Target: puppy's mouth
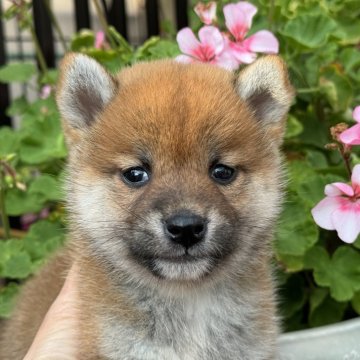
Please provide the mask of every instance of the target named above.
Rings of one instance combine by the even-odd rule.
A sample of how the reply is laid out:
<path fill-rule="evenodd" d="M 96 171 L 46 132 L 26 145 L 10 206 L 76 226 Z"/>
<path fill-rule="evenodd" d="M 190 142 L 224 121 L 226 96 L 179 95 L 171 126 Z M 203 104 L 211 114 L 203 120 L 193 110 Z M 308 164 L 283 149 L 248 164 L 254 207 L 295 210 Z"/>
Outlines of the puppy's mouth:
<path fill-rule="evenodd" d="M 208 257 L 204 257 L 194 256 L 190 254 L 186 251 L 185 253 L 178 256 L 166 256 L 162 257 L 160 256 L 156 258 L 156 260 L 168 262 L 173 263 L 188 263 L 195 262 L 200 260 L 204 260 Z"/>
<path fill-rule="evenodd" d="M 166 280 L 183 281 L 193 281 L 201 279 L 210 274 L 217 265 L 220 259 L 212 256 L 195 256 L 185 253 L 178 256 L 162 256 L 143 258 L 141 262 L 152 274 L 158 278 Z"/>

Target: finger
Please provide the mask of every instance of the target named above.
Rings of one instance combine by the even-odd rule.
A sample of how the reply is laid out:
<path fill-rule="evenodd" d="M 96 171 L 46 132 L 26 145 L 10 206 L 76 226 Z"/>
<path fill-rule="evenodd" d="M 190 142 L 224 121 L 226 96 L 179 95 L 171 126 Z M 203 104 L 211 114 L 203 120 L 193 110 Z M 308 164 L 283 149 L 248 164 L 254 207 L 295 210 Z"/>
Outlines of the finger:
<path fill-rule="evenodd" d="M 43 359 L 74 360 L 77 346 L 76 341 L 77 317 L 77 289 L 76 285 L 77 279 L 77 267 L 73 265 L 68 274 L 62 289 L 46 315 L 39 329 L 31 347 L 23 360 L 41 360 Z"/>

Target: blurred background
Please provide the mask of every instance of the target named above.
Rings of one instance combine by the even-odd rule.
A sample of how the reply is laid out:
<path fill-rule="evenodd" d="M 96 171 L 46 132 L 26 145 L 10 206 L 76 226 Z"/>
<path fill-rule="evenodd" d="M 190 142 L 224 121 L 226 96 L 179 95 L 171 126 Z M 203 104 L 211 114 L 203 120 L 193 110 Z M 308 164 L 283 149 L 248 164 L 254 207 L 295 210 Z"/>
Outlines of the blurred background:
<path fill-rule="evenodd" d="M 113 25 L 118 32 L 133 46 L 138 46 L 150 37 L 166 33 L 173 34 L 188 24 L 188 9 L 191 1 L 185 0 L 102 0 L 98 1 L 86 0 L 33 0 L 31 10 L 35 31 L 45 58 L 46 63 L 49 68 L 54 68 L 65 52 L 62 40 L 69 44 L 75 32 L 85 29 L 91 29 L 96 32 L 102 29 L 98 14 L 100 10 L 106 18 L 108 24 Z M 24 0 L 0 0 L 0 51 L 0 66 L 11 62 L 28 61 L 35 61 L 36 57 L 32 38 L 28 28 L 22 28 L 18 18 L 4 19 L 3 15 L 7 13 L 10 7 L 17 4 L 21 6 Z M 20 84 L 13 84 L 9 85 L 0 84 L 0 125 L 10 125 L 12 120 L 4 113 L 12 98 L 17 98 L 25 93 L 31 98 L 36 98 L 36 91 L 33 95 L 28 85 Z M 16 117 L 13 121 L 13 125 L 18 126 Z M 48 11 L 50 6 L 52 12 Z"/>

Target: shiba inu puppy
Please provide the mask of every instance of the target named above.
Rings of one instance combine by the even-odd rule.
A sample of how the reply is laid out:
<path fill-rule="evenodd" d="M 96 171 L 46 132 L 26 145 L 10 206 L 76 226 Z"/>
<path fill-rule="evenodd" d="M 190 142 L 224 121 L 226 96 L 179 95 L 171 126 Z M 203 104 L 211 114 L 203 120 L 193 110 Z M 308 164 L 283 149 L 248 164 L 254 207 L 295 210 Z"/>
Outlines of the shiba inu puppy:
<path fill-rule="evenodd" d="M 78 287 L 81 327 L 79 331 L 79 359 L 168 360 L 275 359 L 278 328 L 270 264 L 271 254 L 270 240 L 280 208 L 282 193 L 280 145 L 284 131 L 286 115 L 294 95 L 283 61 L 275 56 L 262 57 L 236 75 L 210 65 L 200 64 L 180 64 L 170 60 L 139 64 L 121 71 L 117 77 L 112 77 L 95 60 L 79 54 L 68 54 L 63 61 L 57 99 L 70 152 L 68 169 L 67 198 L 70 220 L 70 237 L 68 248 L 26 285 L 17 310 L 6 326 L 0 349 L 0 359 L 21 359 L 29 347 L 43 317 L 62 285 L 64 275 L 72 262 L 76 262 L 80 270 Z"/>

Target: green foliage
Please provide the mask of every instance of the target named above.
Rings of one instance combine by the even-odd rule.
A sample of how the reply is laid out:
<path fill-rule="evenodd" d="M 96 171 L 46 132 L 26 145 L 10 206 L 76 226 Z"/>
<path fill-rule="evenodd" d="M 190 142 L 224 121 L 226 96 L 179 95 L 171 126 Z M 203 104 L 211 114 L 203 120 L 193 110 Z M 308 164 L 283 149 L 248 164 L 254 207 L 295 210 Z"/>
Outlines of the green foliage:
<path fill-rule="evenodd" d="M 311 15 L 313 14 L 306 14 L 298 16 L 291 21 L 287 22 L 281 31 L 281 34 L 296 41 L 298 44 L 303 46 L 304 48 L 315 49 L 325 45 L 329 37 L 332 33 L 337 27 L 336 22 L 331 18 L 321 14 Z"/>
<path fill-rule="evenodd" d="M 15 304 L 16 296 L 17 295 L 19 290 L 19 286 L 15 283 L 9 283 L 6 287 L 0 288 L 0 317 L 6 318 L 10 316 L 13 308 Z"/>
<path fill-rule="evenodd" d="M 347 246 L 339 246 L 333 254 L 331 258 L 325 248 L 319 246 L 315 246 L 306 254 L 305 261 L 305 267 L 314 270 L 314 279 L 317 284 L 324 287 L 329 287 L 332 298 L 340 302 L 352 300 L 356 292 L 360 290 L 360 253 L 356 250 Z"/>
<path fill-rule="evenodd" d="M 15 63 L 4 66 L 0 70 L 0 82 L 6 83 L 17 82 L 21 82 L 23 83 L 29 81 L 36 73 L 36 68 L 34 64 L 28 63 Z"/>
<path fill-rule="evenodd" d="M 348 182 L 348 176 L 338 154 L 325 149 L 325 145 L 330 142 L 329 128 L 339 122 L 351 122 L 351 110 L 360 103 L 360 51 L 358 45 L 360 41 L 360 11 L 358 0 L 331 1 L 305 0 L 253 0 L 259 10 L 250 33 L 263 29 L 271 29 L 280 41 L 280 54 L 286 60 L 297 95 L 288 119 L 284 145 L 288 177 L 287 195 L 274 243 L 275 260 L 281 285 L 280 293 L 281 309 L 287 331 L 338 322 L 352 311 L 360 315 L 360 239 L 353 245 L 344 245 L 334 232 L 320 230 L 313 221 L 310 211 L 324 196 L 324 186 L 335 181 Z M 0 161 L 5 161 L 15 172 L 4 176 L 6 186 L 4 200 L 8 215 L 37 214 L 45 208 L 50 210 L 50 218 L 35 223 L 23 238 L 0 241 L 0 277 L 4 278 L 7 285 L 0 290 L 0 316 L 9 316 L 20 282 L 36 271 L 50 254 L 64 242 L 64 213 L 62 205 L 62 169 L 67 153 L 53 94 L 49 98 L 30 101 L 25 97 L 16 98 L 7 110 L 7 115 L 21 118 L 21 128 L 16 131 L 6 127 L 0 128 Z M 165 24 L 170 33 L 167 38 L 153 37 L 137 48 L 133 48 L 112 26 L 107 29 L 107 41 L 99 48 L 94 48 L 95 34 L 89 30 L 83 30 L 73 36 L 69 49 L 91 55 L 113 73 L 136 62 L 175 57 L 180 53 L 174 38 L 173 25 Z M 44 71 L 40 75 L 33 64 L 13 64 L 0 68 L 0 81 L 8 83 L 29 81 L 36 77 L 40 89 L 45 84 L 55 85 L 57 77 L 57 71 Z M 23 27 L 28 26 L 26 14 L 28 10 L 10 7 L 6 14 L 7 19 L 21 15 Z M 223 24 L 222 6 L 231 1 L 218 0 L 218 23 Z M 198 30 L 201 25 L 194 13 L 189 12 L 193 30 Z M 352 155 L 353 164 L 360 163 L 360 154 L 355 151 Z"/>

